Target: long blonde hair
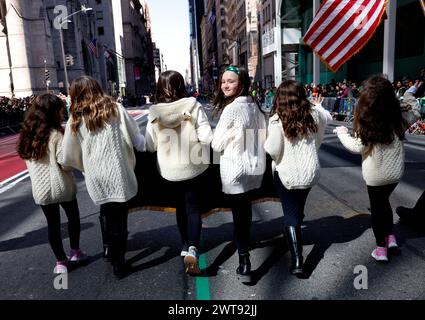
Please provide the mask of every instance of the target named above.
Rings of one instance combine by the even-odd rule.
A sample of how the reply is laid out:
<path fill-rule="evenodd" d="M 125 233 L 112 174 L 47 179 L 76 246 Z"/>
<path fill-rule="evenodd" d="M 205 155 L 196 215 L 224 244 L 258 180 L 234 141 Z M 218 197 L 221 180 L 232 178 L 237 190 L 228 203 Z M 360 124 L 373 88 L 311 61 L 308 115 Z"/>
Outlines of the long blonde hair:
<path fill-rule="evenodd" d="M 105 94 L 97 80 L 88 76 L 81 76 L 73 81 L 70 90 L 71 104 L 70 111 L 72 118 L 71 129 L 73 133 L 77 132 L 83 118 L 87 128 L 90 132 L 94 132 L 99 129 L 103 128 L 105 124 L 109 122 L 111 118 L 118 116 L 117 106 L 113 99 Z"/>

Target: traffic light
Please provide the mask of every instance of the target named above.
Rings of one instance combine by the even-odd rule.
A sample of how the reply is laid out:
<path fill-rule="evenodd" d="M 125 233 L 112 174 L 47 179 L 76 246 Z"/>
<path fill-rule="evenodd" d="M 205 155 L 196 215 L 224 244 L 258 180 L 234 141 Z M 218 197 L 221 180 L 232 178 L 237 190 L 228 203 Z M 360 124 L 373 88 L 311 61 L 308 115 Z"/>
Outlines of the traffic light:
<path fill-rule="evenodd" d="M 50 75 L 50 73 L 48 69 L 46 67 L 44 74 L 45 72 L 45 82 L 47 86 L 49 86 L 51 82 Z"/>
<path fill-rule="evenodd" d="M 66 65 L 69 66 L 75 65 L 74 64 L 74 60 L 73 56 L 68 54 L 68 56 L 67 54 L 65 58 L 66 60 Z"/>

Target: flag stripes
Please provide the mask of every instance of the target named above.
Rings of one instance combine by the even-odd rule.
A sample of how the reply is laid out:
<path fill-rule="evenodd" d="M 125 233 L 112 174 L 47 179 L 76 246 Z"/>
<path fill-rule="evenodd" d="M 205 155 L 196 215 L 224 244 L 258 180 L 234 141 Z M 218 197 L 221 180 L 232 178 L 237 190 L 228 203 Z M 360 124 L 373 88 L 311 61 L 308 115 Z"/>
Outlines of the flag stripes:
<path fill-rule="evenodd" d="M 97 58 L 97 41 L 95 37 L 91 42 L 87 45 L 88 47 Z"/>
<path fill-rule="evenodd" d="M 330 69 L 335 72 L 367 43 L 374 33 L 378 26 L 384 13 L 388 0 L 326 0 L 320 7 L 318 12 L 303 39 L 306 44 L 310 46 L 323 62 L 327 64 Z"/>

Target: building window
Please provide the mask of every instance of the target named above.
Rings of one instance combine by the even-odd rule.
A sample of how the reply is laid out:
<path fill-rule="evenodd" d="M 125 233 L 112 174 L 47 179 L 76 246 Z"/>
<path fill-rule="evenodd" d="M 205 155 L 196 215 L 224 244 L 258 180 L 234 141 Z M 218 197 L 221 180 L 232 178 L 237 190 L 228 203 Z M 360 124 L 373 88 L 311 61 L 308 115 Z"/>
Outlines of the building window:
<path fill-rule="evenodd" d="M 103 20 L 103 11 L 96 11 L 96 16 L 97 20 Z"/>
<path fill-rule="evenodd" d="M 103 36 L 104 34 L 104 27 L 98 27 L 98 36 Z"/>

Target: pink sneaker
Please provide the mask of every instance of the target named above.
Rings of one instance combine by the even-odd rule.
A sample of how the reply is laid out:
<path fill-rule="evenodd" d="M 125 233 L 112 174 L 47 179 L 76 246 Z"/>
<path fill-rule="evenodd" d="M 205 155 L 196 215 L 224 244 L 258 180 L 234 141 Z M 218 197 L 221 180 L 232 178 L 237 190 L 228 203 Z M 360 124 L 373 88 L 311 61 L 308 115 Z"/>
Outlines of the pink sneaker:
<path fill-rule="evenodd" d="M 67 260 L 62 260 L 64 261 L 60 261 L 56 262 L 56 265 L 54 269 L 54 274 L 63 274 L 68 272 L 67 266 L 68 266 Z"/>
<path fill-rule="evenodd" d="M 84 252 L 79 249 L 76 250 L 72 249 L 70 253 L 69 260 L 69 261 L 74 262 L 80 262 L 85 261 L 88 257 Z"/>
<path fill-rule="evenodd" d="M 387 237 L 386 238 L 387 248 L 389 249 L 394 248 L 398 248 L 398 246 L 395 235 L 393 234 L 392 234 Z"/>
<path fill-rule="evenodd" d="M 372 254 L 371 254 L 373 258 L 377 261 L 384 261 L 384 262 L 388 261 L 387 250 L 387 248 L 385 247 L 380 247 L 378 246 L 377 248 L 373 250 Z"/>

